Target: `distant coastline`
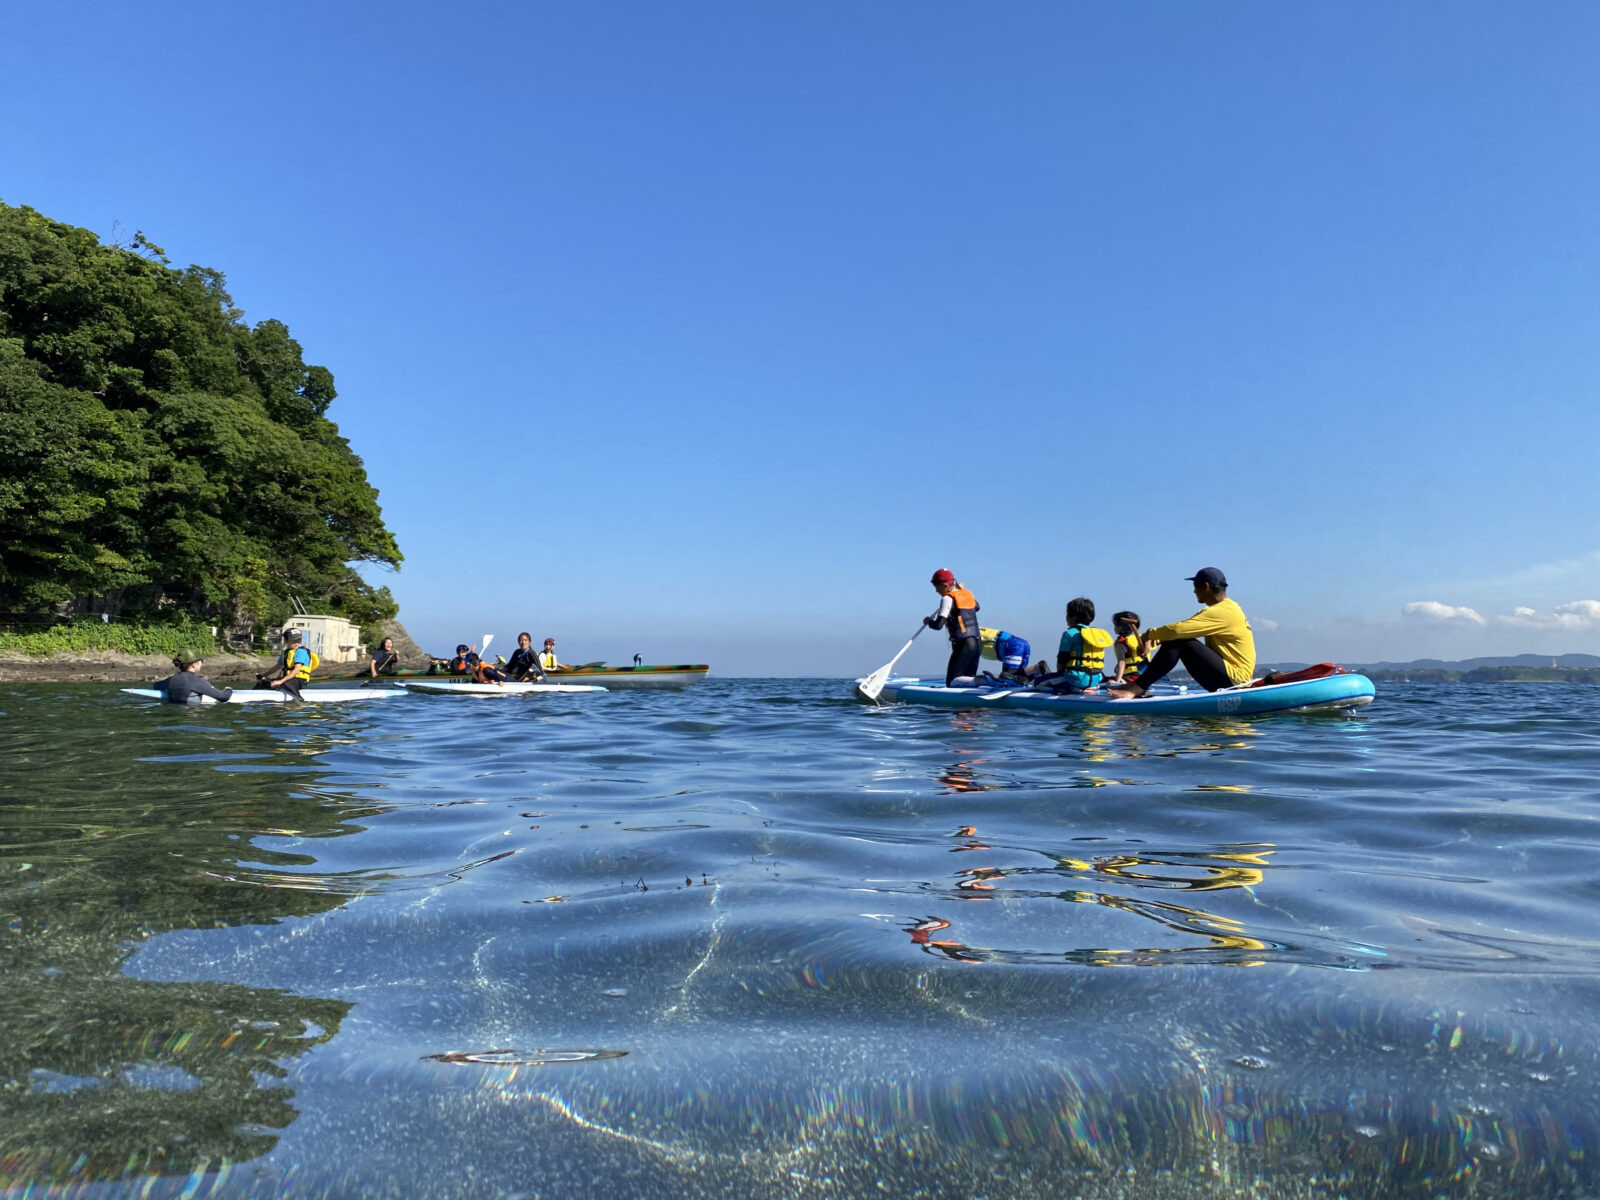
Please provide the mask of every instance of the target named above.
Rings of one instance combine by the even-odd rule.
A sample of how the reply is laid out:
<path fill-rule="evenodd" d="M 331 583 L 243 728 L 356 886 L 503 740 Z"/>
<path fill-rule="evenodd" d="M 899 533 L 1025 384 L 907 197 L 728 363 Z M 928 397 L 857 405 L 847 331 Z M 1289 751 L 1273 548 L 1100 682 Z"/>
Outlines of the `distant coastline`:
<path fill-rule="evenodd" d="M 1551 656 L 1530 654 L 1477 658 L 1455 661 L 1424 659 L 1402 662 L 1346 663 L 1347 668 L 1365 674 L 1375 682 L 1565 683 L 1600 684 L 1600 656 L 1576 653 Z M 1309 665 L 1304 663 L 1279 663 L 1260 667 L 1259 671 L 1286 671 Z"/>

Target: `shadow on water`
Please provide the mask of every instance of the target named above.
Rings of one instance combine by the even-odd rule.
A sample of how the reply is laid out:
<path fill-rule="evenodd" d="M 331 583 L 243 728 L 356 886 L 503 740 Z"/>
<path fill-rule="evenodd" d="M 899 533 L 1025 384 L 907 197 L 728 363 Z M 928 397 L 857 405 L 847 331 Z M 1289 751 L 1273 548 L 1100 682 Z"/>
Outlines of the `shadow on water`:
<path fill-rule="evenodd" d="M 297 1115 L 284 1064 L 334 1036 L 350 1007 L 346 1002 L 215 982 L 150 982 L 128 977 L 122 970 L 139 945 L 171 930 L 259 925 L 330 909 L 341 900 L 304 891 L 231 887 L 222 876 L 258 835 L 292 826 L 311 837 L 339 836 L 361 812 L 333 807 L 323 796 L 293 790 L 293 776 L 248 770 L 251 765 L 286 764 L 318 752 L 314 734 L 286 748 L 271 728 L 239 721 L 235 712 L 181 713 L 185 725 L 136 706 L 86 706 L 35 688 L 6 694 L 8 724 L 0 739 L 0 975 L 0 1179 L 11 1186 L 188 1174 L 211 1163 L 246 1160 L 268 1152 Z M 142 760 L 106 751 L 104 742 L 137 738 Z M 71 739 L 51 733 L 56 707 L 70 707 Z M 243 767 L 243 773 L 220 774 L 222 764 Z"/>

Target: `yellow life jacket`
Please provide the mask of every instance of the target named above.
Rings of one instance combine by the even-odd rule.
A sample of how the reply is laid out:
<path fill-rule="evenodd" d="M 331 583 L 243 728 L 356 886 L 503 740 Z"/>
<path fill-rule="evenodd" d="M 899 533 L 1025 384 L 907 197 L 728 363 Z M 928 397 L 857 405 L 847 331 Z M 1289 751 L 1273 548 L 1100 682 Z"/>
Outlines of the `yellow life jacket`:
<path fill-rule="evenodd" d="M 541 668 L 546 669 L 555 669 L 559 666 L 557 655 L 553 652 L 541 652 L 538 656 L 538 661 Z"/>
<path fill-rule="evenodd" d="M 1141 638 L 1136 634 L 1121 635 L 1115 640 L 1125 645 L 1126 651 L 1123 661 L 1125 675 L 1137 672 L 1148 664 L 1148 659 L 1143 652 Z"/>
<path fill-rule="evenodd" d="M 1113 644 L 1114 638 L 1108 631 L 1093 627 L 1078 627 L 1080 635 L 1073 653 L 1069 656 L 1065 666 L 1067 670 L 1095 674 L 1103 674 L 1104 669 L 1105 651 Z"/>
<path fill-rule="evenodd" d="M 998 662 L 998 655 L 995 644 L 1000 631 L 993 628 L 980 628 L 981 646 L 981 656 Z"/>
<path fill-rule="evenodd" d="M 320 655 L 303 644 L 292 649 L 286 649 L 280 657 L 280 664 L 285 673 L 284 677 L 309 681 L 311 674 L 320 664 Z M 308 656 L 308 662 L 303 664 L 291 664 L 292 657 L 303 648 Z"/>

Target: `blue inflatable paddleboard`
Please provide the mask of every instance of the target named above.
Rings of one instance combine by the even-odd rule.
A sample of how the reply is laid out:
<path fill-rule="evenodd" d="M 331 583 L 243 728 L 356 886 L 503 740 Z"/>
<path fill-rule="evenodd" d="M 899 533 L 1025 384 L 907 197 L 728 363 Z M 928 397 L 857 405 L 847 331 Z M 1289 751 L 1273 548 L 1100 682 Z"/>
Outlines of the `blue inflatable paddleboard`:
<path fill-rule="evenodd" d="M 1064 712 L 1098 712 L 1131 715 L 1250 715 L 1285 712 L 1343 711 L 1359 709 L 1372 702 L 1376 693 L 1372 680 L 1358 673 L 1338 673 L 1319 678 L 1261 686 L 1243 685 L 1210 693 L 1200 688 L 1157 684 L 1144 696 L 1136 699 L 1113 699 L 1101 689 L 1072 695 L 1010 687 L 947 687 L 938 679 L 890 678 L 883 688 L 880 701 L 918 704 L 955 709 L 1003 708 Z"/>

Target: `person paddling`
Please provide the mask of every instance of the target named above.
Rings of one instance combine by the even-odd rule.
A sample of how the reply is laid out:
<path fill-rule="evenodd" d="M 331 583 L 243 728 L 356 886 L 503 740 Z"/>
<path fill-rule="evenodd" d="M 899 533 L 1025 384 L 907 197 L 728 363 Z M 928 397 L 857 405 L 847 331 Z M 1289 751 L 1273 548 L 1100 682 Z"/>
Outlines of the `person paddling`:
<path fill-rule="evenodd" d="M 310 679 L 311 673 L 318 664 L 316 656 L 302 645 L 303 636 L 299 630 L 291 628 L 283 631 L 284 648 L 277 665 L 266 675 L 258 675 L 257 687 L 281 690 L 297 701 L 303 699 L 301 689 Z"/>
<path fill-rule="evenodd" d="M 946 630 L 952 648 L 947 666 L 946 687 L 952 686 L 957 678 L 972 682 L 977 673 L 982 649 L 981 633 L 977 617 L 980 606 L 973 594 L 947 569 L 938 569 L 929 581 L 941 597 L 939 608 L 922 622 L 929 628 Z"/>
<path fill-rule="evenodd" d="M 177 673 L 155 685 L 156 689 L 165 691 L 167 702 L 181 704 L 190 702 L 191 698 L 208 697 L 219 702 L 224 702 L 230 699 L 233 693 L 231 688 L 220 689 L 199 673 L 204 664 L 203 658 L 191 650 L 185 649 L 172 660 Z"/>
<path fill-rule="evenodd" d="M 392 636 L 383 638 L 377 651 L 373 654 L 369 663 L 369 675 L 373 677 L 380 675 L 393 676 L 399 668 L 399 656 L 394 647 Z"/>
<path fill-rule="evenodd" d="M 1241 607 L 1227 596 L 1227 579 L 1220 569 L 1206 566 L 1190 578 L 1196 598 L 1204 607 L 1187 620 L 1148 629 L 1143 636 L 1144 646 L 1159 645 L 1149 664 L 1142 669 L 1136 682 L 1114 685 L 1106 690 L 1116 699 L 1143 697 L 1150 686 L 1167 675 L 1180 661 L 1197 683 L 1210 692 L 1251 681 L 1255 665 L 1255 649 L 1250 625 Z"/>

